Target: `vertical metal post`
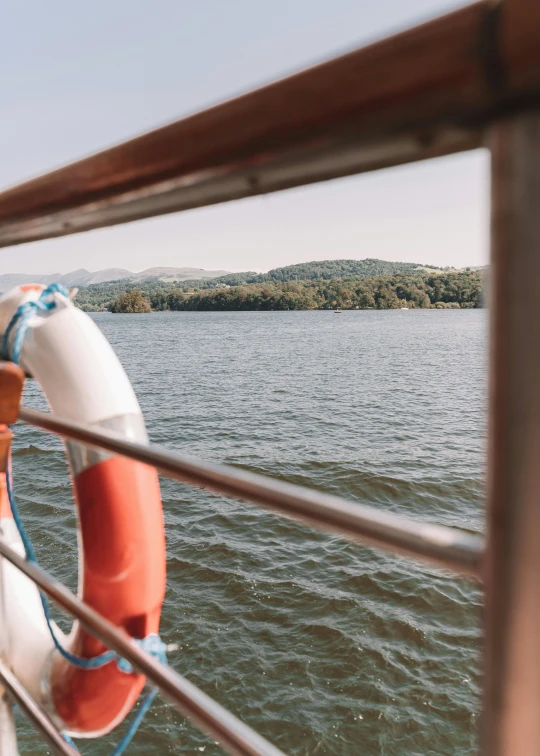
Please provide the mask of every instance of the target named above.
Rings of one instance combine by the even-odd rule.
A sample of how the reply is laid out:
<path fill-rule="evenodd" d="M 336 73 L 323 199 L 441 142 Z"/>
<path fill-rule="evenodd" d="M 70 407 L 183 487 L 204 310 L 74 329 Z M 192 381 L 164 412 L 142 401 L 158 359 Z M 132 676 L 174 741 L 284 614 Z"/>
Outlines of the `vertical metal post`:
<path fill-rule="evenodd" d="M 490 135 L 492 162 L 492 226 L 490 284 L 490 417 L 488 463 L 488 544 L 485 568 L 486 594 L 485 617 L 485 683 L 482 743 L 484 756 L 538 756 L 540 752 L 540 343 L 540 114 L 530 112 L 493 125 Z"/>

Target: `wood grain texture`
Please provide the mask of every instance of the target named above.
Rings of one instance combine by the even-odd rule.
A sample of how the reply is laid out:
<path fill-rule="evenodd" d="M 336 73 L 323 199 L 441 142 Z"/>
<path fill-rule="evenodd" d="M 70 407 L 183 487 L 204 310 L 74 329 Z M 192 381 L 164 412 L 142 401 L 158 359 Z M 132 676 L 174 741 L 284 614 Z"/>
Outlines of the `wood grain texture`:
<path fill-rule="evenodd" d="M 475 4 L 390 38 L 349 53 L 183 119 L 9 190 L 0 195 L 0 220 L 13 219 L 34 212 L 51 211 L 138 188 L 142 185 L 249 160 L 264 162 L 270 153 L 307 146 L 319 140 L 326 142 L 329 136 L 360 131 L 370 138 L 403 125 L 433 119 L 443 112 L 456 111 L 466 103 L 472 104 L 484 95 L 481 64 L 477 52 L 477 36 L 486 3 Z"/>
<path fill-rule="evenodd" d="M 474 148 L 481 145 L 485 125 L 504 114 L 530 108 L 540 101 L 540 3 L 535 0 L 481 0 L 444 16 L 316 66 L 190 116 L 0 193 L 0 246 L 66 234 L 245 197 Z"/>

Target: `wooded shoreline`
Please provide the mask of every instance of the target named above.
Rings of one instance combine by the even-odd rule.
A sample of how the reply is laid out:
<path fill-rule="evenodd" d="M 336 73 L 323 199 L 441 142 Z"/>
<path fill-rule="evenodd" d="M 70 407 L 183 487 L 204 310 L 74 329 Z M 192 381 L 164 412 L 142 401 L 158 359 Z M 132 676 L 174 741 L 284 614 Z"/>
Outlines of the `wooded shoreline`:
<path fill-rule="evenodd" d="M 89 311 L 108 311 L 121 313 L 163 311 L 250 311 L 356 309 L 416 309 L 479 308 L 483 306 L 483 276 L 480 270 L 427 273 L 423 271 L 410 274 L 366 277 L 355 276 L 322 280 L 270 281 L 233 286 L 221 283 L 205 282 L 204 286 L 192 281 L 182 284 L 151 281 L 134 284 L 123 282 L 95 287 L 87 287 L 79 292 L 77 303 L 82 309 Z"/>

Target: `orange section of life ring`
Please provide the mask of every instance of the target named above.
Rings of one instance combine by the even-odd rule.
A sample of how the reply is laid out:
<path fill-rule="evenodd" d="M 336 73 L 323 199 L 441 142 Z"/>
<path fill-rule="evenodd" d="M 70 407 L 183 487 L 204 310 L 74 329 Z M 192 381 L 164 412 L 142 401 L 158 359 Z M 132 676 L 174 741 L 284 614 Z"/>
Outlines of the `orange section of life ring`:
<path fill-rule="evenodd" d="M 165 593 L 166 563 L 165 538 L 159 483 L 155 469 L 122 457 L 112 457 L 99 462 L 84 470 L 75 477 L 74 486 L 81 531 L 82 599 L 109 620 L 140 640 L 151 633 L 158 633 L 161 608 Z M 125 717 L 136 701 L 144 685 L 144 677 L 135 673 L 127 674 L 119 669 L 115 660 L 98 669 L 80 669 L 56 654 L 51 679 L 52 699 L 66 729 L 73 733 L 103 733 L 109 731 Z M 76 625 L 75 637 L 70 646 L 71 652 L 87 658 L 101 654 L 107 649 L 80 627 Z"/>

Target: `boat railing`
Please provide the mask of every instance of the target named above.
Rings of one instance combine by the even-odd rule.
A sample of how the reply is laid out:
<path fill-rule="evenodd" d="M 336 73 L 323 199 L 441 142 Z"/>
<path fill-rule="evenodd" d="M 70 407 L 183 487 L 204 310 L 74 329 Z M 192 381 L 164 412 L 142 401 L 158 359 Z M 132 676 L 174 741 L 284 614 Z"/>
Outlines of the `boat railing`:
<path fill-rule="evenodd" d="M 433 564 L 481 581 L 485 594 L 481 749 L 491 756 L 535 756 L 540 739 L 538 639 L 540 552 L 540 220 L 540 4 L 537 0 L 481 0 L 444 16 L 259 89 L 0 193 L 0 246 L 10 246 L 265 193 L 481 147 L 491 149 L 491 223 L 489 409 L 486 536 L 419 521 L 233 467 L 207 463 L 170 450 L 131 441 L 28 408 L 21 408 L 20 420 L 52 433 L 154 466 L 165 476 L 257 505 L 325 531 Z M 106 645 L 127 659 L 185 715 L 232 754 L 269 755 L 281 752 L 173 670 L 153 660 L 120 629 L 112 625 L 41 568 L 28 562 L 0 541 L 0 554 Z M 58 753 L 73 754 L 44 712 L 32 702 L 8 668 L 1 663 L 0 681 Z"/>

